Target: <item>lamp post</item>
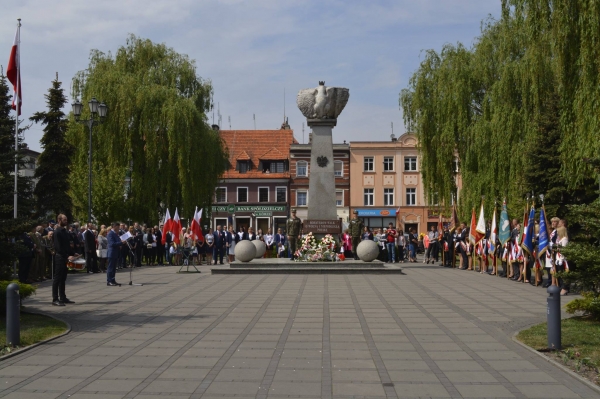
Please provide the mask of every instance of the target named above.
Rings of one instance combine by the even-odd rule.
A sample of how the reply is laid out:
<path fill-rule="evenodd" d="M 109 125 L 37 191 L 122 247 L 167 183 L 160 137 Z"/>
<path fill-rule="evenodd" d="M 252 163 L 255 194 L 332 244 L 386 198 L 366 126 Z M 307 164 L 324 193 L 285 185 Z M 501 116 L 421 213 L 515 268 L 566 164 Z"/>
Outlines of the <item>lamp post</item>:
<path fill-rule="evenodd" d="M 89 176 L 88 199 L 88 222 L 92 223 L 92 132 L 93 126 L 103 123 L 108 113 L 108 108 L 104 102 L 98 102 L 94 96 L 88 103 L 90 112 L 90 118 L 86 120 L 80 119 L 83 107 L 83 104 L 77 100 L 72 105 L 72 109 L 75 119 L 77 122 L 87 126 L 89 130 L 89 149 L 88 156 Z"/>

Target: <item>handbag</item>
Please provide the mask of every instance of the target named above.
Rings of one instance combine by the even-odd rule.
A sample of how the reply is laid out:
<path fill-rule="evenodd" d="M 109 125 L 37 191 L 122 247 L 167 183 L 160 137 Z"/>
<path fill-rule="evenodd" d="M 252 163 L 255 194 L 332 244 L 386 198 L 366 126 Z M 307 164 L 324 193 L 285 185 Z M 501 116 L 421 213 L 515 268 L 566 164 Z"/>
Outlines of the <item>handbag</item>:
<path fill-rule="evenodd" d="M 97 251 L 96 249 L 97 255 L 100 258 L 106 258 L 107 256 L 107 249 L 98 249 Z"/>
<path fill-rule="evenodd" d="M 149 249 L 153 248 L 152 244 L 150 243 L 148 244 L 147 245 L 148 250 Z"/>

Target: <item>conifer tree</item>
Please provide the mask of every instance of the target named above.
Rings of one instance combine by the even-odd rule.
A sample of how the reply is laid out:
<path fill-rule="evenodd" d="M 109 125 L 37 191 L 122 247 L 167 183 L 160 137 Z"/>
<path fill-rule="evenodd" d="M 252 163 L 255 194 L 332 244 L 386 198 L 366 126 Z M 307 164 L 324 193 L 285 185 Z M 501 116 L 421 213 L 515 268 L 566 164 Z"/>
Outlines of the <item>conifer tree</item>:
<path fill-rule="evenodd" d="M 48 110 L 43 112 L 37 112 L 29 120 L 45 125 L 41 143 L 43 150 L 38 159 L 38 164 L 34 176 L 39 179 L 36 185 L 34 192 L 36 199 L 36 210 L 41 217 L 50 214 L 53 219 L 58 213 L 63 213 L 72 221 L 72 201 L 69 195 L 69 177 L 71 166 L 71 155 L 74 148 L 66 141 L 65 137 L 68 126 L 68 120 L 62 110 L 67 101 L 57 74 L 46 96 Z"/>
<path fill-rule="evenodd" d="M 22 248 L 13 242 L 13 238 L 29 230 L 34 222 L 31 218 L 33 202 L 32 198 L 31 179 L 23 176 L 18 176 L 18 218 L 14 219 L 14 177 L 15 151 L 14 147 L 15 139 L 15 114 L 11 107 L 12 100 L 6 78 L 1 72 L 0 74 L 0 255 L 0 280 L 4 280 L 10 277 L 12 266 Z M 23 157 L 19 154 L 18 158 L 19 168 L 24 168 Z M 21 134 L 18 141 L 20 150 L 24 147 Z M 21 133 L 26 129 L 19 129 Z"/>

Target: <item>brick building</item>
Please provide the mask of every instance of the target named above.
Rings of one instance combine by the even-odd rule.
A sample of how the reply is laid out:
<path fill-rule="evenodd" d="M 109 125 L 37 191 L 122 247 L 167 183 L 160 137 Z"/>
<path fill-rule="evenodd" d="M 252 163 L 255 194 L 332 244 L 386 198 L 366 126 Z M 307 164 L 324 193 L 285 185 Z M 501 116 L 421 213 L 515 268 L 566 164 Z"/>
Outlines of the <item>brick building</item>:
<path fill-rule="evenodd" d="M 265 234 L 267 229 L 285 226 L 285 221 L 289 214 L 290 146 L 297 143 L 290 128 L 279 130 L 219 130 L 229 152 L 229 167 L 222 177 L 222 183 L 217 186 L 211 214 L 212 226 L 233 224 L 236 231 L 242 226 L 247 228 L 251 226 L 257 230 L 261 228 Z"/>

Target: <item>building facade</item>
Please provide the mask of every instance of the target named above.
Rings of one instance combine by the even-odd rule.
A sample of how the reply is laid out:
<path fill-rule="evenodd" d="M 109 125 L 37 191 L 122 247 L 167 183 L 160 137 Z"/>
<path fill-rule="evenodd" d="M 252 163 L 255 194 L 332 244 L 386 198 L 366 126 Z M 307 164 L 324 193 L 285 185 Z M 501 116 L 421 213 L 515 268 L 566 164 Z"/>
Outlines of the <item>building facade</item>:
<path fill-rule="evenodd" d="M 275 232 L 278 227 L 284 228 L 286 219 L 289 215 L 290 147 L 298 142 L 293 138 L 293 131 L 289 129 L 279 130 L 221 130 L 220 134 L 226 144 L 229 154 L 229 166 L 216 190 L 211 215 L 211 227 L 233 225 L 236 231 L 241 227 L 253 227 L 256 231 L 261 228 L 264 234 L 271 227 Z"/>
<path fill-rule="evenodd" d="M 308 199 L 311 153 L 311 144 L 309 138 L 309 144 L 292 144 L 290 148 L 290 206 L 297 209 L 297 216 L 303 220 L 307 218 L 308 208 Z M 334 169 L 335 177 L 336 204 L 337 216 L 344 222 L 348 222 L 349 217 L 350 183 L 350 145 L 345 143 L 343 144 L 333 144 Z"/>
<path fill-rule="evenodd" d="M 22 150 L 24 167 L 18 170 L 20 176 L 28 177 L 31 178 L 34 188 L 37 183 L 38 179 L 34 178 L 37 165 L 37 160 L 40 154 L 39 152 L 30 149 L 27 147 Z"/>
<path fill-rule="evenodd" d="M 350 213 L 357 209 L 359 218 L 372 229 L 387 227 L 390 222 L 406 232 L 411 227 L 420 232 L 425 232 L 430 224 L 436 224 L 439 217 L 426 203 L 419 165 L 419 160 L 416 135 L 407 133 L 398 138 L 394 138 L 390 141 L 350 142 L 350 183 L 351 187 L 350 204 Z"/>

